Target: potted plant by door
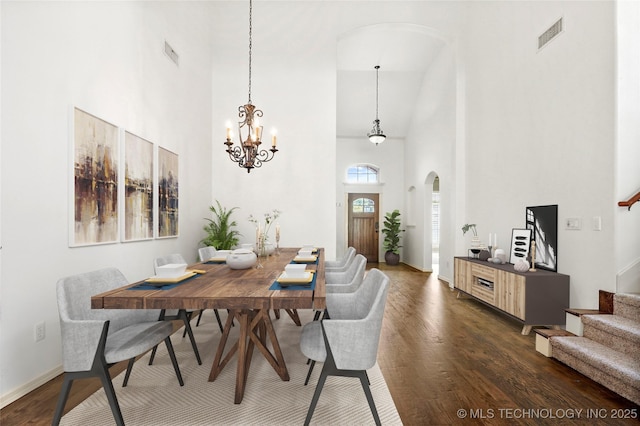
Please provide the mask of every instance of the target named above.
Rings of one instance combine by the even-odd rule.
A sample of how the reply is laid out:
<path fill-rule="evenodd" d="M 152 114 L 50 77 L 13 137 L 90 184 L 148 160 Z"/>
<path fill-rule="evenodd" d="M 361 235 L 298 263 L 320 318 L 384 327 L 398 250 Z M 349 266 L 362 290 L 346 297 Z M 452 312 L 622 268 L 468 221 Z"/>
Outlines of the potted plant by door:
<path fill-rule="evenodd" d="M 213 219 L 205 218 L 209 223 L 202 228 L 206 231 L 207 235 L 201 242 L 206 246 L 210 246 L 214 247 L 218 250 L 229 250 L 238 245 L 240 233 L 234 229 L 237 223 L 229 218 L 237 206 L 228 210 L 221 205 L 216 199 L 217 207 L 213 205 L 209 208 L 213 215 Z"/>
<path fill-rule="evenodd" d="M 400 213 L 398 209 L 391 212 L 386 212 L 384 220 L 384 227 L 382 230 L 384 237 L 383 246 L 385 250 L 385 261 L 387 265 L 397 265 L 400 259 L 399 252 L 399 248 L 403 246 L 399 245 L 400 239 L 400 232 L 405 231 L 400 229 L 401 222 L 399 221 Z"/>

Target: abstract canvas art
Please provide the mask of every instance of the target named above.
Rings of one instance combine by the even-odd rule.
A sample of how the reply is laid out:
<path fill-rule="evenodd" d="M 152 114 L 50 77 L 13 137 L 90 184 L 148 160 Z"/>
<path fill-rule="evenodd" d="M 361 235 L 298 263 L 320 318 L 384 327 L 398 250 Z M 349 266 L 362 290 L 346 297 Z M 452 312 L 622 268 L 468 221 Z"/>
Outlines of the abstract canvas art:
<path fill-rule="evenodd" d="M 178 155 L 161 147 L 158 150 L 158 203 L 159 207 L 158 214 L 158 238 L 178 236 L 179 200 L 178 159 Z"/>
<path fill-rule="evenodd" d="M 129 132 L 125 132 L 125 140 L 124 203 L 124 240 L 129 241 L 153 238 L 153 196 L 154 192 L 153 177 L 153 144 Z"/>
<path fill-rule="evenodd" d="M 117 127 L 77 108 L 74 108 L 73 186 L 74 196 L 74 216 L 73 231 L 71 237 L 71 245 L 85 245 L 115 242 L 118 240 L 118 164 L 119 154 L 118 149 L 119 133 Z"/>

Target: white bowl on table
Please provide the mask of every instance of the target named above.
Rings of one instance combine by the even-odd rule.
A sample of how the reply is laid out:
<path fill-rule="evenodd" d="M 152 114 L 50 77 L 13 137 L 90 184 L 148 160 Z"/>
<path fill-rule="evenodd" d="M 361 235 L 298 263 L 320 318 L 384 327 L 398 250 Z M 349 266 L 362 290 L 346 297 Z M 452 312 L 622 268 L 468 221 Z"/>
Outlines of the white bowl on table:
<path fill-rule="evenodd" d="M 304 278 L 306 275 L 306 265 L 304 264 L 289 264 L 285 266 L 285 273 L 287 278 Z"/>
<path fill-rule="evenodd" d="M 298 257 L 303 258 L 311 258 L 312 256 L 312 251 L 310 250 L 304 250 L 302 249 L 298 251 Z"/>
<path fill-rule="evenodd" d="M 245 249 L 236 249 L 231 252 L 226 258 L 226 264 L 232 269 L 247 269 L 253 266 L 257 263 L 257 257 L 255 253 L 251 250 Z"/>
<path fill-rule="evenodd" d="M 172 264 L 167 264 L 160 266 L 156 267 L 156 273 L 157 277 L 162 278 L 175 278 L 184 275 L 188 264 L 178 264 L 170 263 Z"/>

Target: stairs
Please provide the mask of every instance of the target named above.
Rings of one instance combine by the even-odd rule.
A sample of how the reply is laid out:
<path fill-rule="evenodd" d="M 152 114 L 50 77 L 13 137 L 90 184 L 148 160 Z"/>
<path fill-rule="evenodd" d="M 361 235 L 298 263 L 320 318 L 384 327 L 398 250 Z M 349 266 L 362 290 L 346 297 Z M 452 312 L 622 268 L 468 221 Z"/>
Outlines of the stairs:
<path fill-rule="evenodd" d="M 631 401 L 640 404 L 640 293 L 626 294 L 621 293 L 613 295 L 613 314 L 582 315 L 583 331 L 583 336 L 550 336 L 551 353 L 553 357 Z"/>

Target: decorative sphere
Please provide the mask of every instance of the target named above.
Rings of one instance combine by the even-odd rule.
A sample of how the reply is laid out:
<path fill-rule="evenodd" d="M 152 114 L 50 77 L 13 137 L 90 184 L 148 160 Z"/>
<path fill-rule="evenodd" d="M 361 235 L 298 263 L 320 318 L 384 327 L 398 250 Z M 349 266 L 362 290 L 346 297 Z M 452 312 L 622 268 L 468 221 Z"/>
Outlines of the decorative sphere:
<path fill-rule="evenodd" d="M 523 259 L 521 259 L 514 264 L 514 270 L 518 271 L 519 272 L 525 272 L 529 270 L 529 262 Z"/>

